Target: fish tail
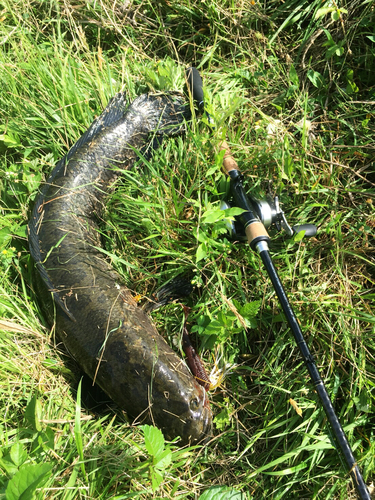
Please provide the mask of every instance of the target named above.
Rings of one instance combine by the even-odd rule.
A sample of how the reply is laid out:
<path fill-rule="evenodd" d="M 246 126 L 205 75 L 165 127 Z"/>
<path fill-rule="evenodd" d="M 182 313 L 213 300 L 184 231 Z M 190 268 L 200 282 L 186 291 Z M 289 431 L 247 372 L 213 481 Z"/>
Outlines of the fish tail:
<path fill-rule="evenodd" d="M 157 135 L 170 136 L 179 135 L 185 131 L 185 121 L 191 119 L 191 111 L 182 94 L 178 92 L 169 92 L 161 94 L 154 94 L 150 93 L 139 96 L 130 106 L 127 111 L 133 112 L 138 116 L 142 116 L 142 125 L 145 132 L 153 133 Z"/>
<path fill-rule="evenodd" d="M 193 288 L 191 280 L 186 277 L 182 275 L 178 275 L 158 289 L 154 295 L 153 299 L 146 303 L 143 308 L 145 312 L 149 313 L 171 302 L 188 296 L 192 292 Z"/>

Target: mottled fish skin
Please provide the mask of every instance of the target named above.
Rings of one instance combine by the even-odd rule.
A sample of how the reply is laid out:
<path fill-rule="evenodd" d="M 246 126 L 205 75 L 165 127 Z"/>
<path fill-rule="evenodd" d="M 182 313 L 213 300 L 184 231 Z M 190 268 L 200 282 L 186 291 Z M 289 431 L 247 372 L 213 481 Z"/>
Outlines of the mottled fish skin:
<path fill-rule="evenodd" d="M 184 119 L 189 113 L 178 93 L 163 94 L 146 94 L 139 97 L 128 107 L 123 94 L 119 94 L 112 99 L 102 114 L 56 166 L 37 198 L 29 225 L 29 247 L 37 269 L 37 289 L 47 306 L 49 319 L 56 322 L 56 331 L 69 352 L 83 370 L 136 422 L 150 422 L 158 426 L 169 440 L 179 435 L 184 443 L 195 443 L 206 437 L 211 427 L 211 413 L 205 391 L 195 380 L 185 364 L 157 332 L 148 315 L 137 305 L 128 289 L 121 284 L 121 279 L 100 250 L 101 244 L 97 222 L 107 195 L 113 183 L 123 170 L 131 168 L 138 159 L 140 150 L 147 155 L 160 143 L 163 136 L 179 133 Z M 48 300 L 52 294 L 54 301 Z"/>

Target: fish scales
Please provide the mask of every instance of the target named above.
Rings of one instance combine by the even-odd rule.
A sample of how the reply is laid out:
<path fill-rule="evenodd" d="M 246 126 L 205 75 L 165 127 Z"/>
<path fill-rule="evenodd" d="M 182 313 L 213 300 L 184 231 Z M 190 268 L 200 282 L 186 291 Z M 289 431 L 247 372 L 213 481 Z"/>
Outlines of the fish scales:
<path fill-rule="evenodd" d="M 140 151 L 149 156 L 163 137 L 179 133 L 184 119 L 190 113 L 177 93 L 163 94 L 144 94 L 128 106 L 122 93 L 114 97 L 100 116 L 56 166 L 37 198 L 29 224 L 29 247 L 37 269 L 37 289 L 45 304 L 49 321 L 56 321 L 56 331 L 71 355 L 82 369 L 136 422 L 151 422 L 161 428 L 167 438 L 181 437 L 183 442 L 196 442 L 207 436 L 211 423 L 211 413 L 205 391 L 196 381 L 184 363 L 157 332 L 149 316 L 138 306 L 129 290 L 121 283 L 121 279 L 100 250 L 101 242 L 97 223 L 112 185 L 123 170 L 130 169 L 139 158 Z"/>

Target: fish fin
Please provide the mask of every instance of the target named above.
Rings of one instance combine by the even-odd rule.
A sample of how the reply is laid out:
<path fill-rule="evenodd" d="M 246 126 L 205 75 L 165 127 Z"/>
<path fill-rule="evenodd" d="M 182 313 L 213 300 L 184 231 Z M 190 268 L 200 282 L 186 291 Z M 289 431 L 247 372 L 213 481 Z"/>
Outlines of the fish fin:
<path fill-rule="evenodd" d="M 124 93 L 119 93 L 110 99 L 106 107 L 101 114 L 97 117 L 86 131 L 72 147 L 64 158 L 67 162 L 80 147 L 91 141 L 106 128 L 112 125 L 123 118 L 129 104 Z"/>
<path fill-rule="evenodd" d="M 43 205 L 43 198 L 39 197 L 34 207 L 32 216 L 28 225 L 28 238 L 30 253 L 35 263 L 39 275 L 48 290 L 52 293 L 54 300 L 68 316 L 72 321 L 76 321 L 74 317 L 67 308 L 57 292 L 51 280 L 47 270 L 43 264 L 37 228 L 39 208 Z"/>
<path fill-rule="evenodd" d="M 119 93 L 110 99 L 106 107 L 103 111 L 92 123 L 86 131 L 71 148 L 67 154 L 62 158 L 58 162 L 48 178 L 46 182 L 45 186 L 46 190 L 66 164 L 69 160 L 76 152 L 80 148 L 91 141 L 106 128 L 112 125 L 123 118 L 128 107 L 129 103 L 124 93 Z M 42 190 L 42 196 L 46 193 Z"/>
<path fill-rule="evenodd" d="M 55 289 L 47 270 L 43 264 L 38 235 L 36 227 L 36 223 L 32 224 L 33 220 L 37 221 L 38 219 L 37 215 L 38 211 L 36 211 L 34 206 L 33 216 L 30 220 L 28 227 L 28 238 L 30 253 L 35 263 L 40 279 L 42 280 L 48 291 L 52 293 L 54 300 L 62 309 L 68 316 L 72 321 L 76 321 L 74 317 L 67 308 L 66 306 Z M 33 217 L 35 212 L 35 218 Z"/>
<path fill-rule="evenodd" d="M 191 111 L 182 94 L 178 92 L 171 91 L 169 92 L 144 94 L 135 99 L 127 110 L 134 113 L 138 116 L 142 115 L 142 118 L 144 131 L 156 136 L 172 136 L 181 134 L 185 129 L 185 120 L 191 119 Z M 160 145 L 160 140 L 156 145 Z"/>
<path fill-rule="evenodd" d="M 43 282 L 46 286 L 48 291 L 52 293 L 55 303 L 58 304 L 65 313 L 71 320 L 75 322 L 76 320 L 73 314 L 70 312 L 57 292 L 54 288 L 54 286 L 48 274 L 48 272 L 41 262 L 37 262 L 36 265 L 39 275 Z"/>
<path fill-rule="evenodd" d="M 64 157 L 58 162 L 37 196 L 30 220 L 28 225 L 29 237 L 29 244 L 30 252 L 37 266 L 39 272 L 48 290 L 52 291 L 55 300 L 69 316 L 73 319 L 71 315 L 61 300 L 57 292 L 53 291 L 53 285 L 44 266 L 43 267 L 37 228 L 39 218 L 46 194 L 50 186 L 72 156 L 80 147 L 94 139 L 96 135 L 109 126 L 123 118 L 128 106 L 128 102 L 124 93 L 118 93 L 111 99 L 106 107 L 99 117 L 97 117 L 86 131 L 78 140 Z"/>
<path fill-rule="evenodd" d="M 104 414 L 110 410 L 110 407 L 116 405 L 107 394 L 97 385 L 99 384 L 94 384 L 92 380 L 88 375 L 83 372 L 80 372 L 81 378 L 77 380 L 77 382 L 81 381 L 81 403 L 87 410 L 96 414 Z M 78 390 L 78 383 L 77 388 Z"/>
<path fill-rule="evenodd" d="M 178 275 L 158 289 L 154 295 L 154 300 L 151 300 L 144 305 L 143 308 L 145 312 L 149 313 L 171 302 L 188 296 L 193 291 L 193 286 L 190 279 L 182 275 Z"/>

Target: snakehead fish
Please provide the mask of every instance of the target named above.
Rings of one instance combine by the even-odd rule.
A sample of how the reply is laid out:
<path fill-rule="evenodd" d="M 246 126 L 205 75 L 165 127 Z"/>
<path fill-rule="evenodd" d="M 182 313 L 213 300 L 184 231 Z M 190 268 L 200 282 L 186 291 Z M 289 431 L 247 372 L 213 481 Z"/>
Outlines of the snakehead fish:
<path fill-rule="evenodd" d="M 179 134 L 185 117 L 190 113 L 178 93 L 141 95 L 128 106 L 124 94 L 120 93 L 111 100 L 104 111 L 70 150 L 57 164 L 37 198 L 28 227 L 30 251 L 36 265 L 36 288 L 47 307 L 49 322 L 55 322 L 57 332 L 69 353 L 88 376 L 106 392 L 115 403 L 137 422 L 148 422 L 158 426 L 170 440 L 180 435 L 182 442 L 197 442 L 206 436 L 211 426 L 211 412 L 205 391 L 197 382 L 184 363 L 157 332 L 149 316 L 137 305 L 130 292 L 121 282 L 120 276 L 111 266 L 101 251 L 101 242 L 97 222 L 111 186 L 123 170 L 131 168 L 139 158 L 139 152 L 147 156 L 160 144 L 163 137 Z"/>

